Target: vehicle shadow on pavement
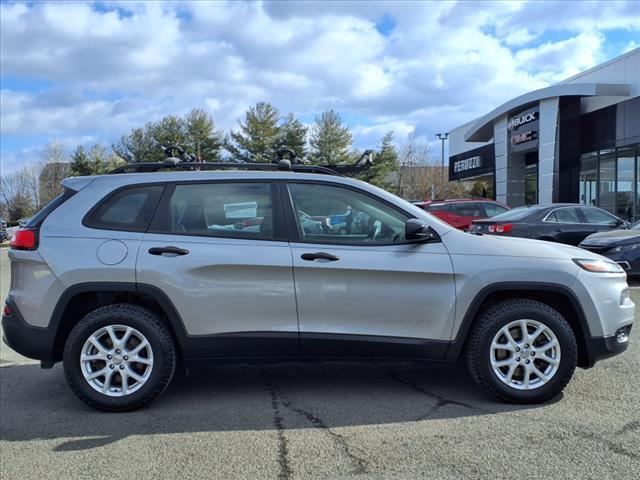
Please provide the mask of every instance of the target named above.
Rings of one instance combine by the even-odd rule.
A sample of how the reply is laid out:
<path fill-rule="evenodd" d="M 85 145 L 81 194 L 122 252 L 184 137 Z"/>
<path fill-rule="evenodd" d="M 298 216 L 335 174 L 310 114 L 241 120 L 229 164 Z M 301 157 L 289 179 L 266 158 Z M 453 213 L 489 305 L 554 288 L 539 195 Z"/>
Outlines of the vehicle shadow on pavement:
<path fill-rule="evenodd" d="M 179 371 L 165 394 L 142 410 L 125 413 L 104 413 L 91 409 L 76 398 L 67 385 L 61 365 L 56 365 L 53 370 L 41 370 L 38 365 L 14 365 L 0 368 L 0 441 L 62 440 L 53 450 L 60 451 L 85 450 L 112 443 L 131 435 L 220 431 L 304 429 L 419 422 L 509 412 L 536 407 L 500 404 L 485 396 L 475 384 L 462 365 L 429 364 L 405 362 L 360 363 L 356 362 L 323 362 L 311 364 L 295 363 L 267 365 L 224 365 L 195 371 L 188 376 Z"/>

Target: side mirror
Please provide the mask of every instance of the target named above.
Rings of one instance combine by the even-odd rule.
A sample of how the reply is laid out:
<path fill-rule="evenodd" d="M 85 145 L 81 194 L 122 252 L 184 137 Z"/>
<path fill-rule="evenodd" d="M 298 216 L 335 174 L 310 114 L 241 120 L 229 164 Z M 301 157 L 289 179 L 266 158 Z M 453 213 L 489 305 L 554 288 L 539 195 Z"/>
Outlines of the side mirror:
<path fill-rule="evenodd" d="M 419 219 L 412 218 L 407 220 L 405 226 L 405 238 L 407 241 L 424 242 L 436 241 L 439 240 L 439 234 L 423 221 Z"/>

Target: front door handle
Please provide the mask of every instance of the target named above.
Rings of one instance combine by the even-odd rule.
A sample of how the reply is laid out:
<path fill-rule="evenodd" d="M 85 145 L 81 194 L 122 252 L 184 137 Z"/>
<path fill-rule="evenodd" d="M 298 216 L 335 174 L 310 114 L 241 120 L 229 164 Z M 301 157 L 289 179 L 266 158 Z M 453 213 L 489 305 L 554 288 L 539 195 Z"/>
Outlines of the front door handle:
<path fill-rule="evenodd" d="M 189 252 L 189 250 L 173 246 L 167 246 L 165 247 L 153 247 L 148 250 L 149 254 L 154 255 L 162 255 L 166 253 L 170 254 L 179 255 L 187 255 Z"/>
<path fill-rule="evenodd" d="M 315 253 L 305 253 L 301 255 L 301 259 L 308 261 L 314 261 L 319 259 L 331 261 L 339 261 L 340 257 L 324 252 L 317 252 Z"/>

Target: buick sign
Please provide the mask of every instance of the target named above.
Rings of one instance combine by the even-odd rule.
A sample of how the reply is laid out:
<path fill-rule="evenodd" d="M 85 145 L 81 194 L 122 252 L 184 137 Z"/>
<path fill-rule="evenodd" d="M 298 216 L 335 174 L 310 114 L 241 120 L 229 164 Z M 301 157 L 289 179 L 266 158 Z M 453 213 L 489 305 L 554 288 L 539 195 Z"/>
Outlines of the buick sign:
<path fill-rule="evenodd" d="M 520 126 L 536 120 L 538 119 L 538 111 L 533 111 L 522 115 L 518 117 L 514 117 L 510 119 L 506 127 L 510 130 L 516 129 Z"/>

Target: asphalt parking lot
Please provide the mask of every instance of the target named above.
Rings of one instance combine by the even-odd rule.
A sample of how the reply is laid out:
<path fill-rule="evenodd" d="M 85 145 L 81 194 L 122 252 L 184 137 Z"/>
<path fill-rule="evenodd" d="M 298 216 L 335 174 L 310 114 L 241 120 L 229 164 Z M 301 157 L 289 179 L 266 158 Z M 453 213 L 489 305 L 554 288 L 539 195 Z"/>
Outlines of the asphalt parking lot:
<path fill-rule="evenodd" d="M 166 479 L 196 478 L 219 479 L 389 479 L 393 478 L 474 479 L 637 479 L 640 472 L 640 336 L 636 331 L 628 351 L 587 371 L 578 370 L 562 397 L 541 406 L 519 407 L 495 403 L 483 395 L 461 365 L 402 363 L 331 363 L 258 366 L 222 366 L 178 376 L 166 394 L 142 411 L 123 414 L 98 413 L 78 401 L 66 384 L 61 366 L 42 371 L 37 363 L 19 356 L 3 344 L 0 348 L 0 479 Z M 0 253 L 0 295 L 4 299 L 10 280 L 5 248 Z M 640 289 L 635 289 L 633 299 L 640 305 Z"/>

